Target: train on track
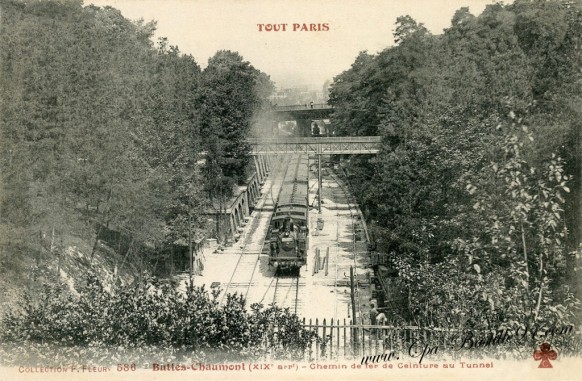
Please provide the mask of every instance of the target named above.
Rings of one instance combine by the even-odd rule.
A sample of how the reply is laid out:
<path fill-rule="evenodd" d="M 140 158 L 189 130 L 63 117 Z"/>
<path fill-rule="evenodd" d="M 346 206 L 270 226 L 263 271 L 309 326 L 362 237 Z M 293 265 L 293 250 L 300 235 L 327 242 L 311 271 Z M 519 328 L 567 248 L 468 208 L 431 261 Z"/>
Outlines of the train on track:
<path fill-rule="evenodd" d="M 269 264 L 277 267 L 277 271 L 281 270 L 288 271 L 298 271 L 306 262 L 309 244 L 309 224 L 308 215 L 309 207 L 308 203 L 309 183 L 308 156 L 304 155 L 297 155 L 292 157 L 288 165 L 271 220 L 267 237 L 270 247 Z"/>

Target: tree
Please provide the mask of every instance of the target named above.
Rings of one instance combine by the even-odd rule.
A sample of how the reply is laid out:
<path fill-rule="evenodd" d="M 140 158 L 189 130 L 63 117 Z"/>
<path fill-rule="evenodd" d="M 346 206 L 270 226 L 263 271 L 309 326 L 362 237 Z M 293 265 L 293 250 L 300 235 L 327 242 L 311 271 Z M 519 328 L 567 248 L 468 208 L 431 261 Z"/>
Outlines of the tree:
<path fill-rule="evenodd" d="M 210 58 L 207 68 L 203 71 L 200 100 L 202 113 L 201 134 L 206 137 L 205 144 L 208 162 L 214 161 L 222 171 L 223 176 L 234 179 L 237 183 L 243 180 L 250 158 L 249 154 L 250 148 L 246 140 L 250 133 L 255 116 L 267 102 L 266 99 L 273 87 L 265 74 L 255 69 L 237 53 L 229 51 L 220 51 Z"/>
<path fill-rule="evenodd" d="M 233 194 L 234 186 L 245 181 L 250 161 L 250 147 L 246 141 L 253 131 L 253 125 L 261 120 L 261 113 L 265 111 L 268 96 L 273 89 L 273 85 L 267 76 L 253 67 L 237 53 L 229 51 L 219 51 L 212 57 L 203 73 L 199 98 L 201 113 L 201 134 L 204 138 L 203 145 L 205 152 L 204 178 L 206 192 L 217 213 L 217 236 L 221 237 L 223 233 L 220 230 L 222 214 L 226 208 L 226 202 Z"/>
<path fill-rule="evenodd" d="M 472 322 L 487 321 L 490 328 L 503 321 L 503 307 L 514 317 L 526 312 L 532 321 L 556 321 L 560 314 L 570 317 L 576 303 L 567 288 L 579 287 L 573 277 L 556 270 L 580 268 L 569 252 L 577 248 L 578 234 L 567 234 L 563 224 L 565 218 L 569 233 L 579 230 L 579 211 L 564 213 L 565 205 L 579 205 L 578 177 L 579 111 L 580 87 L 578 83 L 580 58 L 580 30 L 572 25 L 582 17 L 579 6 L 556 1 L 544 2 L 518 1 L 511 5 L 494 4 L 487 7 L 480 16 L 472 16 L 465 7 L 455 13 L 450 27 L 440 36 L 431 36 L 422 25 L 409 17 L 398 18 L 395 33 L 397 45 L 374 55 L 360 54 L 350 69 L 335 78 L 329 97 L 335 108 L 331 120 L 343 134 L 381 134 L 383 139 L 380 151 L 375 159 L 351 157 L 348 169 L 358 200 L 381 243 L 379 249 L 398 257 L 396 280 L 408 297 L 400 311 L 404 317 L 417 319 L 427 324 L 453 324 L 449 311 L 456 311 L 456 326 L 468 323 L 466 317 L 484 310 L 487 314 L 476 317 Z M 467 184 L 475 185 L 486 202 L 482 209 L 474 209 L 476 195 L 466 191 Z M 528 285 L 521 289 L 511 281 L 513 271 Z M 529 138 L 534 140 L 518 153 L 510 150 Z M 441 279 L 460 285 L 452 290 Z M 492 236 L 504 245 L 490 246 Z M 507 293 L 509 299 L 499 298 L 498 291 Z M 527 133 L 513 131 L 527 125 Z M 444 303 L 447 299 L 456 300 L 457 305 Z M 459 303 L 477 297 L 474 303 Z M 559 187 L 573 188 L 569 194 Z"/>
<path fill-rule="evenodd" d="M 9 233 L 7 242 L 18 241 L 33 252 L 43 251 L 48 237 L 51 242 L 55 234 L 82 236 L 89 243 L 92 259 L 98 250 L 103 231 L 107 228 L 122 232 L 135 247 L 136 261 L 143 262 L 143 248 L 159 246 L 166 240 L 164 227 L 185 212 L 176 210 L 186 192 L 189 198 L 187 214 L 198 220 L 192 211 L 201 203 L 202 196 L 195 188 L 200 186 L 197 164 L 201 147 L 199 140 L 199 115 L 196 102 L 200 69 L 191 57 L 181 55 L 176 47 L 155 49 L 150 39 L 155 29 L 155 23 L 131 22 L 123 17 L 119 11 L 109 7 L 82 6 L 80 2 L 22 2 L 5 0 L 0 3 L 3 19 L 0 27 L 3 38 L 1 44 L 0 132 L 3 155 L 0 162 L 2 177 L 1 223 Z M 185 230 L 171 233 L 175 236 L 189 234 Z"/>

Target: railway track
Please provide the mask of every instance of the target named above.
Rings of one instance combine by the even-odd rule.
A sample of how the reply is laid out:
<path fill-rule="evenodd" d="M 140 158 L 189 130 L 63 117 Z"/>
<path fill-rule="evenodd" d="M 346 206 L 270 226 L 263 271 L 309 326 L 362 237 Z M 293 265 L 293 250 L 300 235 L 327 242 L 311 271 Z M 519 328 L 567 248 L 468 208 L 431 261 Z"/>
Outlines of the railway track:
<path fill-rule="evenodd" d="M 221 302 L 227 293 L 238 292 L 247 296 L 249 290 L 254 283 L 253 279 L 260 262 L 270 215 L 261 209 L 255 211 L 255 215 L 252 219 L 251 225 L 245 234 L 237 263 L 227 284 L 222 295 Z M 264 198 L 260 200 L 261 205 L 266 204 L 273 193 L 272 189 L 277 183 L 275 179 L 271 179 L 267 192 L 264 192 Z M 271 173 L 280 173 L 282 167 L 286 161 L 280 161 Z"/>
<path fill-rule="evenodd" d="M 354 278 L 357 279 L 358 270 L 358 265 L 356 259 L 356 218 L 360 216 L 356 199 L 347 187 L 335 172 L 328 168 L 326 172 L 338 186 L 338 187 L 342 195 L 334 194 L 334 198 L 343 198 L 347 204 L 347 208 L 337 208 L 336 213 L 336 217 L 339 225 L 340 218 L 345 217 L 349 215 L 351 220 L 352 240 L 353 265 L 354 273 Z M 360 317 L 360 323 L 365 323 L 363 320 L 363 316 L 361 294 L 357 280 L 355 283 L 355 296 L 357 308 L 357 312 Z M 337 287 L 338 277 L 338 271 L 336 266 L 336 278 L 335 282 Z M 339 237 L 339 231 L 337 231 L 338 239 Z"/>
<path fill-rule="evenodd" d="M 256 302 L 275 305 L 284 309 L 288 308 L 291 313 L 300 314 L 304 311 L 306 281 L 304 277 L 275 272 L 275 268 L 268 265 L 270 250 L 269 242 L 265 241 L 284 179 L 291 175 L 297 178 L 298 166 L 290 165 L 291 157 L 285 156 L 274 165 L 270 178 L 262 191 L 263 195 L 257 204 L 249 222 L 239 242 L 240 246 L 229 248 L 223 255 L 230 255 L 232 265 L 223 282 L 223 291 L 220 302 L 224 301 L 227 294 L 237 293 L 244 296 L 249 303 Z"/>
<path fill-rule="evenodd" d="M 231 276 L 222 294 L 221 303 L 227 293 L 237 292 L 242 294 L 247 298 L 250 288 L 256 285 L 255 276 L 260 265 L 262 254 L 268 254 L 268 246 L 265 246 L 265 241 L 272 212 L 274 207 L 281 183 L 287 172 L 289 159 L 285 158 L 280 160 L 271 173 L 276 174 L 270 181 L 268 189 L 264 192 L 264 196 L 259 202 L 253 216 L 251 224 L 243 238 L 239 257 Z"/>
<path fill-rule="evenodd" d="M 303 301 L 300 297 L 300 289 L 304 289 L 306 284 L 305 279 L 300 276 L 286 276 L 276 275 L 273 296 L 273 304 L 284 309 L 288 307 L 291 312 L 299 316 L 303 311 Z"/>

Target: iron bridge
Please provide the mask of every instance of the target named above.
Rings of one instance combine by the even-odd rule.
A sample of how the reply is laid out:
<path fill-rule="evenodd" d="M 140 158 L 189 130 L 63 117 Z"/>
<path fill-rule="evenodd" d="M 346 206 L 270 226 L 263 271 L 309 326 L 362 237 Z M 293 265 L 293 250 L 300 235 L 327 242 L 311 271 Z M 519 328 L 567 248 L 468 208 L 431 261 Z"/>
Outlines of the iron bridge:
<path fill-rule="evenodd" d="M 268 138 L 264 139 L 250 138 L 247 140 L 251 147 L 251 155 L 255 156 L 264 155 L 291 154 L 289 153 L 312 154 L 322 155 L 341 154 L 375 154 L 379 151 L 381 140 L 381 136 L 367 136 L 363 137 L 306 137 L 284 138 Z"/>
<path fill-rule="evenodd" d="M 322 104 L 307 104 L 303 105 L 301 104 L 295 105 L 277 106 L 273 106 L 273 111 L 278 112 L 292 112 L 299 111 L 322 110 L 326 110 L 330 111 L 334 108 L 328 104 L 324 103 Z"/>
<path fill-rule="evenodd" d="M 330 115 L 333 111 L 333 106 L 326 104 L 313 104 L 309 104 L 299 105 L 273 106 L 271 110 L 275 120 L 282 121 L 304 119 L 325 119 L 330 117 Z"/>

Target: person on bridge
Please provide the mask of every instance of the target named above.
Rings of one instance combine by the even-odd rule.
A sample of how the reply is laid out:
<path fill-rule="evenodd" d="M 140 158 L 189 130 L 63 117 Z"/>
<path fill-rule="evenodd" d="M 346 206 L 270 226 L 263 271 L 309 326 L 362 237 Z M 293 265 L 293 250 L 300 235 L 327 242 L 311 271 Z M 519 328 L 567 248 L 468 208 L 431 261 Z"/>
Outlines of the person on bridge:
<path fill-rule="evenodd" d="M 312 108 L 312 110 L 314 106 L 314 102 L 312 100 L 310 103 L 310 108 Z"/>

